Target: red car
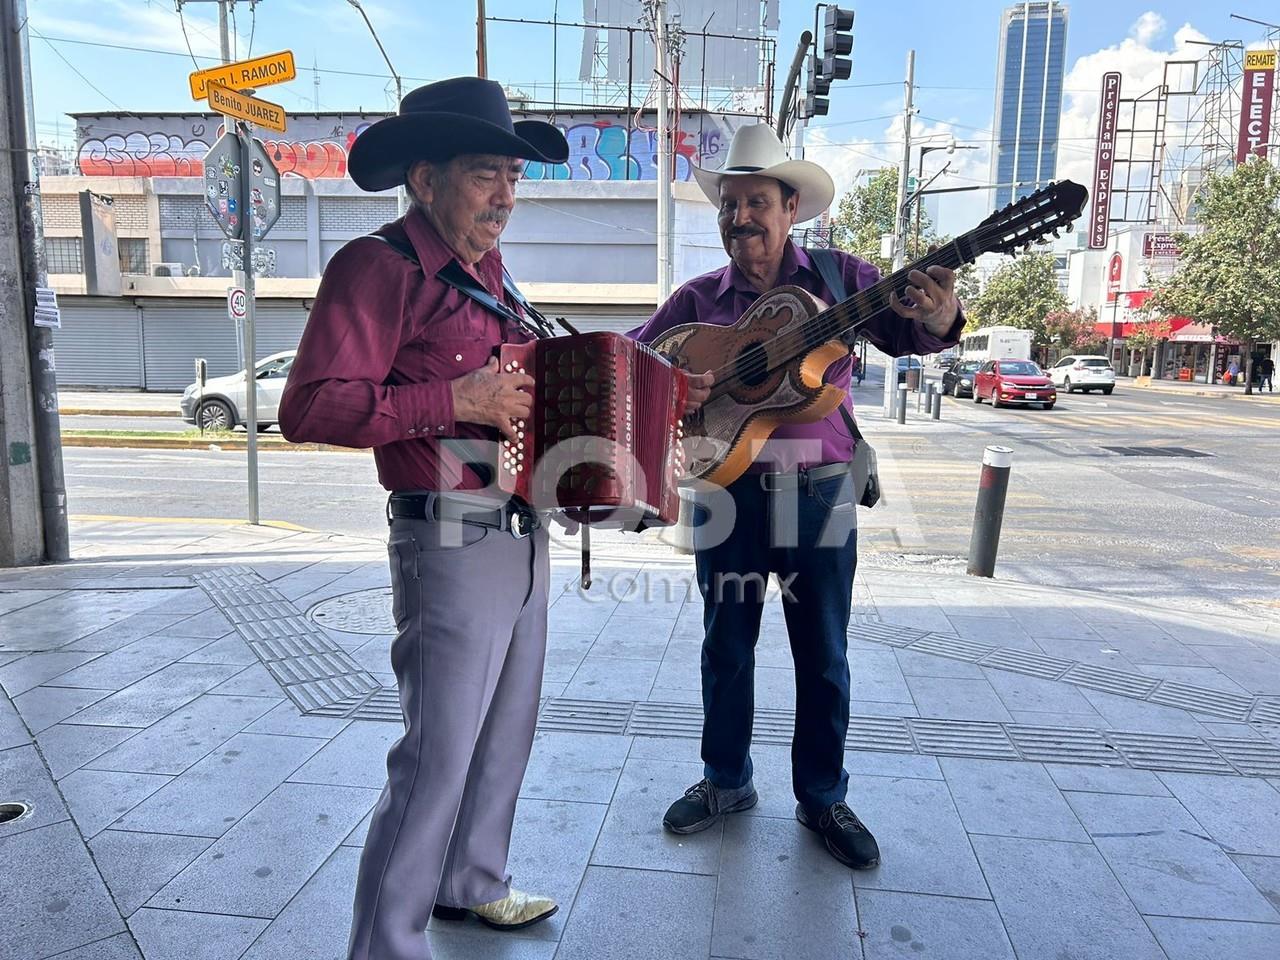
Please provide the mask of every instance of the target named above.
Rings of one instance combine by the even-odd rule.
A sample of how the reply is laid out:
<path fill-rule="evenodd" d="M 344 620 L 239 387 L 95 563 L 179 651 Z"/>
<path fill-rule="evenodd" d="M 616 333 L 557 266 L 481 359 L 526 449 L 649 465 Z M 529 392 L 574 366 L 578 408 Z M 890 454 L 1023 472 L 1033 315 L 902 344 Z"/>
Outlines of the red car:
<path fill-rule="evenodd" d="M 990 399 L 994 407 L 1015 404 L 1042 404 L 1044 409 L 1052 409 L 1058 397 L 1053 383 L 1033 361 L 1025 360 L 1002 359 L 985 361 L 975 376 L 973 390 L 974 403 L 981 403 L 983 399 Z"/>

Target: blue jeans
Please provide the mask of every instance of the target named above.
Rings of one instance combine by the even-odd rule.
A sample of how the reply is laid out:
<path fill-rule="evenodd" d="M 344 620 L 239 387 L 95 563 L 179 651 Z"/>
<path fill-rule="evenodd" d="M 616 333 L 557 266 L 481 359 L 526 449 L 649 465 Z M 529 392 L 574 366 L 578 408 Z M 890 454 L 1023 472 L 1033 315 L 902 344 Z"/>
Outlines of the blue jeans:
<path fill-rule="evenodd" d="M 704 721 L 702 751 L 706 777 L 719 788 L 743 787 L 753 777 L 750 753 L 754 707 L 754 656 L 769 573 L 777 574 L 795 669 L 797 706 L 792 751 L 793 790 L 798 801 L 815 814 L 846 798 L 848 777 L 842 762 L 849 715 L 850 680 L 846 638 L 856 560 L 856 522 L 851 480 L 847 473 L 804 488 L 769 492 L 762 489 L 760 474 L 747 474 L 726 488 L 736 508 L 736 520 L 724 541 L 716 544 L 705 508 L 696 509 L 694 537 L 698 581 L 704 600 L 704 638 L 701 662 Z"/>

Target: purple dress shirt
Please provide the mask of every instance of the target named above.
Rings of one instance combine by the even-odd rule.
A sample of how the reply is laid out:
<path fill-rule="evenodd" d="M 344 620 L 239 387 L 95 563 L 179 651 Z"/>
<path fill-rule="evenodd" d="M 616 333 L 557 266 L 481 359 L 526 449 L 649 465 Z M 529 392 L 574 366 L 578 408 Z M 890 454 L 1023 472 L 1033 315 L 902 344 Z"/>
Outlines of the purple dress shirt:
<path fill-rule="evenodd" d="M 676 290 L 644 325 L 628 332 L 628 336 L 649 343 L 672 327 L 691 322 L 730 325 L 737 322 L 761 295 L 732 261 L 727 266 L 692 279 Z M 786 471 L 827 463 L 850 461 L 855 442 L 838 409 L 822 420 L 806 424 L 784 425 L 775 430 L 750 469 L 754 471 Z M 893 356 L 934 353 L 958 343 L 965 321 L 961 314 L 943 339 L 934 336 L 919 322 L 904 319 L 887 309 L 872 317 L 861 330 L 878 349 Z M 830 304 L 836 300 L 821 279 L 807 252 L 787 239 L 777 285 L 796 285 Z M 876 266 L 844 252 L 833 250 L 849 295 L 873 285 L 881 278 Z M 853 405 L 848 393 L 853 362 L 846 356 L 828 366 L 823 380 L 846 391 L 844 407 L 852 413 Z"/>
<path fill-rule="evenodd" d="M 527 342 L 527 336 L 435 276 L 455 255 L 417 207 L 404 217 L 380 229 L 378 233 L 411 241 L 421 267 L 378 240 L 358 237 L 335 254 L 326 268 L 278 409 L 281 430 L 290 441 L 315 441 L 354 447 L 372 447 L 381 485 L 392 491 L 482 488 L 481 478 L 441 445 L 445 438 L 498 440 L 496 428 L 455 420 L 450 382 L 484 365 L 502 342 Z M 521 312 L 503 293 L 501 256 L 495 248 L 484 255 L 473 269 L 488 290 Z"/>

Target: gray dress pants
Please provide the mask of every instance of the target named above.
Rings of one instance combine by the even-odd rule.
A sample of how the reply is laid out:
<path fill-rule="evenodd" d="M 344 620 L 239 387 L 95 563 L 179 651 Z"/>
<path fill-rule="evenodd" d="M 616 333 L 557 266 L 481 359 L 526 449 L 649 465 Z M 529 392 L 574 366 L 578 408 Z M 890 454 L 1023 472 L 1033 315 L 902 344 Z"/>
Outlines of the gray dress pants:
<path fill-rule="evenodd" d="M 507 857 L 517 797 L 532 746 L 544 663 L 549 573 L 546 531 L 518 541 L 507 533 L 473 525 L 397 519 L 392 522 L 389 546 L 394 615 L 398 632 L 391 649 L 406 732 L 387 754 L 388 781 L 374 810 L 359 869 L 348 960 L 431 960 L 425 931 L 433 904 L 467 908 L 500 899 L 508 893 Z"/>

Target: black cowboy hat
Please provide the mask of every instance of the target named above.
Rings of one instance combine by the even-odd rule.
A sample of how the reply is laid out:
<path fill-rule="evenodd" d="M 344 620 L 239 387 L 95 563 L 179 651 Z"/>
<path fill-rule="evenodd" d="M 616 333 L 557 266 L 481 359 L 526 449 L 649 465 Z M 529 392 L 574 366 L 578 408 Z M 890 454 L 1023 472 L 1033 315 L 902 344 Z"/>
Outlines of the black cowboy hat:
<path fill-rule="evenodd" d="M 356 138 L 348 156 L 348 170 L 356 185 L 367 191 L 380 191 L 403 184 L 406 170 L 417 161 L 443 161 L 464 153 L 494 154 L 561 164 L 569 158 L 566 137 L 552 124 L 534 120 L 513 121 L 502 85 L 490 80 L 468 76 L 439 81 L 413 90 L 402 100 L 398 114 L 376 122 Z"/>

